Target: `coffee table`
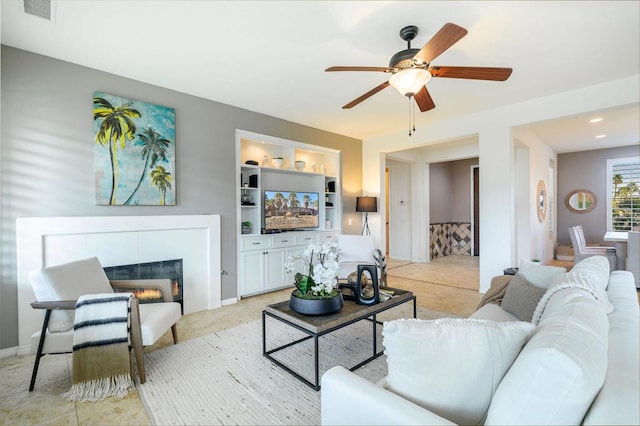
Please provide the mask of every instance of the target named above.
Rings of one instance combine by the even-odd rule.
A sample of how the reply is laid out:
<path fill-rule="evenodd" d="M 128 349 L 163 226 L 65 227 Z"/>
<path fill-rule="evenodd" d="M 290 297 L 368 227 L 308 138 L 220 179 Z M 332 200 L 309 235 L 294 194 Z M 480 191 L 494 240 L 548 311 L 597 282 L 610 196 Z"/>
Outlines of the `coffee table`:
<path fill-rule="evenodd" d="M 373 334 L 372 355 L 349 369 L 353 371 L 382 355 L 383 351 L 377 352 L 377 336 L 376 331 L 377 325 L 383 323 L 376 320 L 376 316 L 380 313 L 408 302 L 413 301 L 413 317 L 416 318 L 416 297 L 409 291 L 385 287 L 385 289 L 394 291 L 394 296 L 387 300 L 371 306 L 359 305 L 353 301 L 345 300 L 343 308 L 339 311 L 333 314 L 318 316 L 309 316 L 296 313 L 289 308 L 289 302 L 285 301 L 269 305 L 262 311 L 262 321 L 263 355 L 282 368 L 318 392 L 320 388 L 319 365 L 319 338 L 322 336 L 357 322 L 366 319 L 371 321 Z M 280 361 L 270 355 L 274 353 L 309 339 L 314 339 L 314 365 L 315 381 L 311 382 Z M 267 350 L 266 320 L 267 316 L 305 333 L 307 336 L 281 346 Z"/>

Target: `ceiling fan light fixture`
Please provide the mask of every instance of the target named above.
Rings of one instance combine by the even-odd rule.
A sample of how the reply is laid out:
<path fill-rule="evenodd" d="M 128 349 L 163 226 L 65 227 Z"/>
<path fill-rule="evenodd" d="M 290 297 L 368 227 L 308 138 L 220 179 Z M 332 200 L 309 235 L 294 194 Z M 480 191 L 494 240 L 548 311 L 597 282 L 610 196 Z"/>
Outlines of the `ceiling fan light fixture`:
<path fill-rule="evenodd" d="M 392 75 L 389 80 L 389 84 L 399 92 L 402 96 L 412 97 L 430 80 L 431 76 L 430 72 L 428 70 L 421 68 L 407 68 Z"/>

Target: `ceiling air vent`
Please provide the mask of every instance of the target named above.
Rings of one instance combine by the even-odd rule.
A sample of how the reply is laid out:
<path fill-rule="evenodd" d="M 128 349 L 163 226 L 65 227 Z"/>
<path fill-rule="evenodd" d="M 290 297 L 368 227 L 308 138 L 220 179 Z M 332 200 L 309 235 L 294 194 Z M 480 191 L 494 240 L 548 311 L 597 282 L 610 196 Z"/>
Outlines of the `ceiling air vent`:
<path fill-rule="evenodd" d="M 24 12 L 47 20 L 51 20 L 51 4 L 52 0 L 24 0 Z"/>

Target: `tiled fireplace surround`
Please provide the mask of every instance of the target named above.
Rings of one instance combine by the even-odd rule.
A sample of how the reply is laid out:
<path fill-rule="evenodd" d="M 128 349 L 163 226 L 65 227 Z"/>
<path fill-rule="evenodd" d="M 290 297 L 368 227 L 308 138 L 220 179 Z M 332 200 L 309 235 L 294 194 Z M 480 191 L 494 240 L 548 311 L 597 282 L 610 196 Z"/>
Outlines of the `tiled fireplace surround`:
<path fill-rule="evenodd" d="M 449 222 L 447 223 L 436 223 L 430 224 L 430 259 L 434 259 L 445 256 L 452 255 L 472 255 L 471 223 Z"/>

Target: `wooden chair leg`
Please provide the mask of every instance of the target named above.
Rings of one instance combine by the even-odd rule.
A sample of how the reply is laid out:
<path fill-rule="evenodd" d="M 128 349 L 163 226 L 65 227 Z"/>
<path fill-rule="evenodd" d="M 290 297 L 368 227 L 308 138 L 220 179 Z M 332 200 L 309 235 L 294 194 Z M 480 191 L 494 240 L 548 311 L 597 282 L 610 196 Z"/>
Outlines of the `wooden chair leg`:
<path fill-rule="evenodd" d="M 138 372 L 139 380 L 141 384 L 146 383 L 146 376 L 144 364 L 144 357 L 141 332 L 140 319 L 138 300 L 134 298 L 131 303 L 131 328 L 130 332 L 131 342 L 136 360 Z"/>
<path fill-rule="evenodd" d="M 30 384 L 29 389 L 30 392 L 33 391 L 34 387 L 40 360 L 43 355 L 42 353 L 47 330 L 48 324 L 50 318 L 51 310 L 46 310 L 41 333 L 40 337 L 33 370 Z"/>
<path fill-rule="evenodd" d="M 173 339 L 174 344 L 178 344 L 177 325 L 175 324 L 171 327 Z"/>

